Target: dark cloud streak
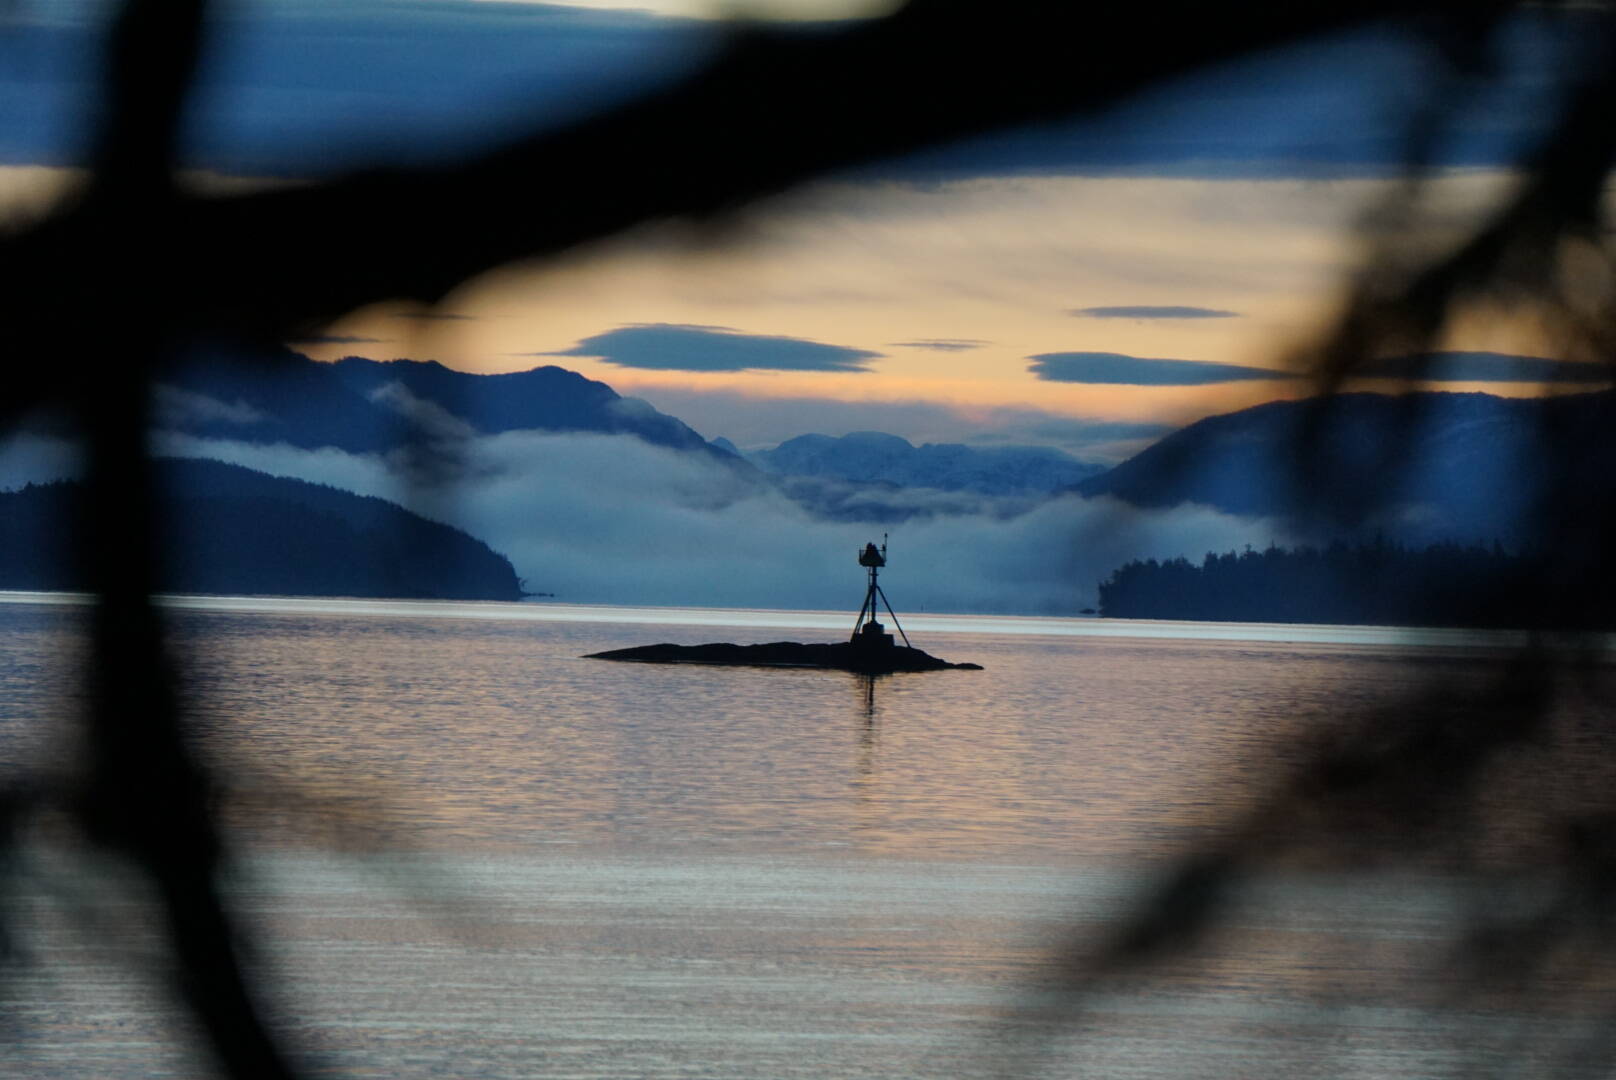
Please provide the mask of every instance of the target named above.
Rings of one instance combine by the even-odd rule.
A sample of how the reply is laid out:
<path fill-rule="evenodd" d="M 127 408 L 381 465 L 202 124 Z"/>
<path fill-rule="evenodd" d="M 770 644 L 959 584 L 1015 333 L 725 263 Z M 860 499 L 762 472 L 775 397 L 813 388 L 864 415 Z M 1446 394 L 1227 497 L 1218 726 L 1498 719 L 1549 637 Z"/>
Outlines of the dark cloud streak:
<path fill-rule="evenodd" d="M 943 352 L 955 352 L 973 350 L 992 343 L 979 339 L 918 339 L 914 340 L 888 343 L 888 347 L 899 348 L 909 348 Z"/>
<path fill-rule="evenodd" d="M 867 372 L 868 362 L 883 355 L 872 351 L 782 336 L 751 335 L 722 327 L 675 324 L 643 324 L 625 326 L 586 338 L 572 348 L 556 352 L 527 354 L 537 356 L 593 357 L 617 366 L 638 369 L 701 372 L 733 372 L 753 370 L 794 371 Z"/>
<path fill-rule="evenodd" d="M 1241 313 L 1231 311 L 1191 306 L 1169 306 L 1133 305 L 1069 309 L 1068 314 L 1079 317 L 1110 319 L 1158 320 L 1165 319 L 1183 320 L 1216 319 L 1241 317 Z"/>
<path fill-rule="evenodd" d="M 1290 372 L 1228 364 L 1170 359 L 1142 358 L 1107 352 L 1064 352 L 1040 354 L 1030 357 L 1029 370 L 1042 380 L 1073 383 L 1140 386 L 1192 386 L 1249 381 L 1291 379 L 1297 377 Z"/>
<path fill-rule="evenodd" d="M 374 344 L 383 343 L 393 340 L 362 336 L 346 335 L 311 335 L 291 339 L 287 341 L 287 345 L 331 345 Z"/>

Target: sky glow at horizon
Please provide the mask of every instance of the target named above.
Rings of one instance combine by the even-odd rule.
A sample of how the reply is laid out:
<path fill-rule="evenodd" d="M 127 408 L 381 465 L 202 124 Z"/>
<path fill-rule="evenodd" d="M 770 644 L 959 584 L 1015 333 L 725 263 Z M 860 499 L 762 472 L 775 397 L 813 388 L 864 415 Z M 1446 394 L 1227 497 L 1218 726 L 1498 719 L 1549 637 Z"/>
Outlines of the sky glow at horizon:
<path fill-rule="evenodd" d="M 1015 410 L 1076 419 L 1173 425 L 1269 400 L 1306 396 L 1310 385 L 1285 371 L 1286 355 L 1322 330 L 1356 256 L 1351 227 L 1387 189 L 1386 181 L 1325 182 L 1109 178 L 1015 178 L 917 187 L 826 185 L 745 221 L 738 239 L 716 247 L 674 227 L 608 242 L 537 269 L 506 268 L 469 283 L 446 300 L 442 309 L 470 318 L 405 323 L 391 304 L 355 314 L 330 328 L 334 336 L 380 340 L 305 347 L 314 357 L 431 358 L 465 370 L 496 372 L 551 362 L 580 371 L 681 417 L 709 437 L 724 435 L 743 445 L 773 444 L 803 431 L 739 432 L 725 425 L 737 401 L 842 400 L 850 405 L 844 431 L 879 428 L 880 407 L 923 403 L 952 411 L 960 428 L 952 438 L 933 423 L 885 429 L 920 442 L 1000 438 L 997 417 Z M 622 366 L 584 344 L 649 324 L 716 328 L 714 336 L 788 337 L 838 350 L 879 354 L 850 370 L 736 370 L 716 362 L 710 370 Z M 1035 356 L 1050 353 L 1100 353 L 1274 370 L 1274 381 L 1240 376 L 1203 385 L 1054 382 L 1037 377 Z M 1478 318 L 1462 323 L 1447 347 L 1545 356 L 1549 348 L 1530 326 Z M 1436 185 L 1455 227 L 1509 181 L 1501 174 L 1465 173 Z M 1239 317 L 1088 317 L 1080 309 L 1147 307 L 1240 312 Z M 1537 393 L 1533 382 L 1455 382 L 1450 388 L 1508 394 Z M 704 392 L 726 401 L 710 415 L 691 403 Z M 1033 433 L 1027 421 L 1022 441 L 1074 446 Z M 970 346 L 928 348 L 931 340 Z"/>
<path fill-rule="evenodd" d="M 747 211 L 718 229 L 668 223 L 646 226 L 543 264 L 497 268 L 454 291 L 429 319 L 389 303 L 351 314 L 296 347 L 312 356 L 432 359 L 466 370 L 494 373 L 557 362 L 680 416 L 704 434 L 760 446 L 790 438 L 789 405 L 798 401 L 826 434 L 877 427 L 916 441 L 1040 442 L 1081 451 L 1083 424 L 1169 425 L 1309 391 L 1286 365 L 1327 323 L 1365 242 L 1355 231 L 1395 182 L 1376 173 L 1427 57 L 1407 41 L 1377 29 L 1343 42 L 1312 43 L 1190 79 L 1073 129 L 1019 134 L 941 150 L 921 166 L 892 162 L 810 186 Z M 470 146 L 497 129 L 473 103 L 511 105 L 515 88 L 545 116 L 571 116 L 683 70 L 713 38 L 680 16 L 727 7 L 694 0 L 391 4 L 362 0 L 339 9 L 286 0 L 237 9 L 221 19 L 194 143 L 205 167 L 238 177 L 297 169 L 312 147 L 382 153 L 469 125 Z M 1431 197 L 1443 213 L 1426 246 L 1449 244 L 1510 179 L 1466 143 Z M 1459 321 L 1443 348 L 1552 357 L 1555 345 L 1528 321 L 1479 311 Z M 1525 103 L 1479 101 L 1486 138 L 1517 127 L 1536 93 L 1543 31 L 1527 28 L 1520 69 L 1505 80 Z M 59 102 L 7 133 L 0 160 L 46 162 L 61 153 Z M 0 169 L 0 199 L 36 213 L 60 172 L 19 165 Z M 746 10 L 783 16 L 871 14 L 891 5 L 844 0 L 756 0 Z M 1083 366 L 1038 358 L 1111 355 L 1103 381 L 1083 381 Z M 702 358 L 700 332 L 662 331 L 667 354 L 647 352 L 652 327 L 707 329 L 714 355 Z M 1536 393 L 1535 383 L 1451 383 L 1496 393 Z M 367 133 L 350 148 L 330 136 L 341 128 Z M 1365 64 L 1380 72 L 1369 91 L 1358 78 Z M 89 9 L 62 3 L 41 9 L 47 15 Z M 1241 376 L 1221 382 L 1218 364 Z"/>

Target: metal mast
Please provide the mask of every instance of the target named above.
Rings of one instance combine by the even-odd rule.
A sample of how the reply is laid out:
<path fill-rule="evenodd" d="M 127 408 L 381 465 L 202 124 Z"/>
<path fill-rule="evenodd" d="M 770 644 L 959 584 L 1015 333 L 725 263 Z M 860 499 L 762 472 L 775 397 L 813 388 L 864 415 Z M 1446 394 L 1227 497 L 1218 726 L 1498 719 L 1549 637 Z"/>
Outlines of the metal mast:
<path fill-rule="evenodd" d="M 859 564 L 868 569 L 868 585 L 864 600 L 853 630 L 852 640 L 857 643 L 866 624 L 873 625 L 877 634 L 881 632 L 880 624 L 876 621 L 878 613 L 878 602 L 885 606 L 906 647 L 912 647 L 878 581 L 878 572 L 886 563 L 887 534 L 883 534 L 883 543 L 878 550 L 872 541 L 864 547 L 858 557 Z"/>

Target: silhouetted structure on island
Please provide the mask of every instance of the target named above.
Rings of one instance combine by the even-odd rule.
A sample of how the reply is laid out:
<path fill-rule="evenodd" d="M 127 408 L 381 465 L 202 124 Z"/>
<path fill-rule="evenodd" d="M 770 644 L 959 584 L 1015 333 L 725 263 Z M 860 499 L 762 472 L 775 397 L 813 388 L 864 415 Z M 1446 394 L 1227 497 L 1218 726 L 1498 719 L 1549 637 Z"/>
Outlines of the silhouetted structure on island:
<path fill-rule="evenodd" d="M 859 551 L 858 562 L 869 571 L 864 602 L 848 642 L 809 644 L 786 641 L 752 645 L 714 643 L 690 646 L 664 643 L 587 654 L 586 658 L 653 663 L 764 667 L 820 668 L 850 671 L 868 676 L 949 669 L 982 670 L 976 663 L 949 663 L 912 647 L 878 584 L 878 570 L 886 564 L 886 538 L 879 550 L 872 541 Z M 885 604 L 905 644 L 900 647 L 875 618 L 877 602 Z"/>
<path fill-rule="evenodd" d="M 906 647 L 910 643 L 878 582 L 879 570 L 886 565 L 886 536 L 879 550 L 872 541 L 860 551 L 857 562 L 868 570 L 867 590 L 850 639 L 851 643 L 864 649 L 877 650 L 893 647 L 894 641 L 877 619 L 877 603 L 885 605 L 896 629 L 903 638 Z"/>
<path fill-rule="evenodd" d="M 1099 585 L 1100 614 L 1107 617 L 1209 621 L 1288 622 L 1582 630 L 1616 629 L 1616 600 L 1609 577 L 1586 578 L 1562 574 L 1552 553 L 1510 554 L 1499 546 L 1435 544 L 1417 548 L 1380 540 L 1372 544 L 1267 549 L 1207 554 L 1198 566 L 1185 558 L 1136 560 L 1121 566 Z"/>

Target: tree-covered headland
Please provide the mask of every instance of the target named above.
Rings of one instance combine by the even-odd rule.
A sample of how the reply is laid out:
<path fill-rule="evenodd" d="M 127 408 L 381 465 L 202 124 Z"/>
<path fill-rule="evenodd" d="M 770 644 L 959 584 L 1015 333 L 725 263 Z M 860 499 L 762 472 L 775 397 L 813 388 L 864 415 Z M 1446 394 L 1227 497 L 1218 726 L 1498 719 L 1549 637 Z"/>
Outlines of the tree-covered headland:
<path fill-rule="evenodd" d="M 1381 539 L 1371 543 L 1296 547 L 1207 554 L 1198 565 L 1185 558 L 1134 560 L 1116 570 L 1098 586 L 1101 616 L 1187 620 L 1578 629 L 1616 629 L 1616 609 L 1606 576 L 1592 582 L 1556 572 L 1556 559 L 1544 552 L 1511 553 L 1500 546 L 1446 543 L 1413 548 Z"/>

